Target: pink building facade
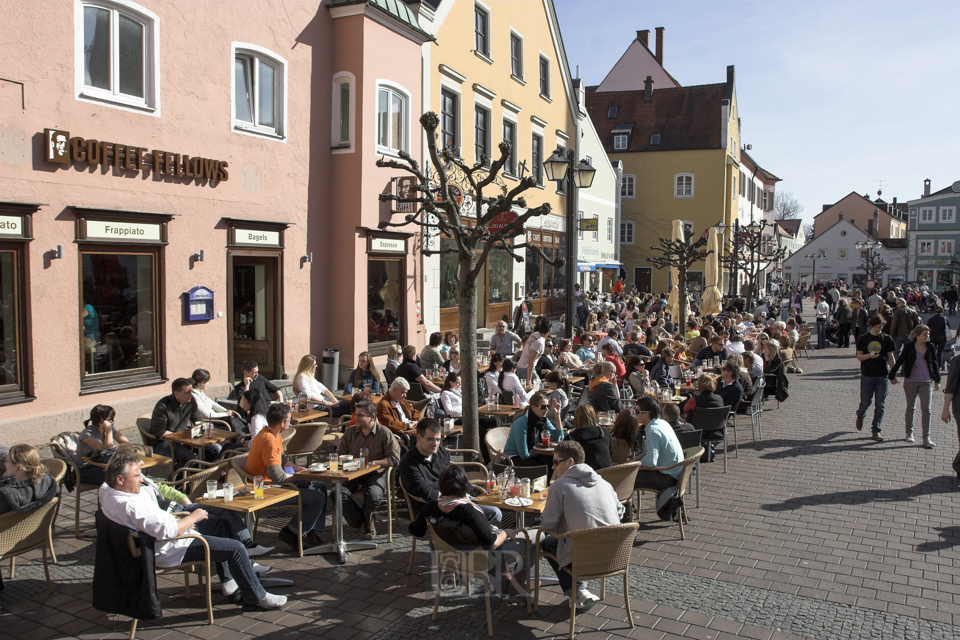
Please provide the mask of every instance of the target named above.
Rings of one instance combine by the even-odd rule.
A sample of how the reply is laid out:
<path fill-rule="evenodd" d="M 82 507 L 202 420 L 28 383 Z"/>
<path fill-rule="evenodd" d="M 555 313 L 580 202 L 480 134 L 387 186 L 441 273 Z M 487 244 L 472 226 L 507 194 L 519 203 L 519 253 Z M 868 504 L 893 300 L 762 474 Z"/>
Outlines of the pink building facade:
<path fill-rule="evenodd" d="M 381 354 L 391 342 L 419 343 L 416 236 L 375 233 L 378 221 L 391 217 L 376 195 L 391 187 L 396 172 L 374 166 L 377 157 L 404 149 L 418 156 L 421 47 L 428 38 L 405 11 L 392 14 L 374 2 L 331 6 L 317 2 L 288 3 L 282 12 L 273 1 L 170 3 L 146 0 L 20 2 L 0 1 L 2 81 L 2 171 L 0 175 L 0 338 L 0 442 L 41 444 L 60 431 L 77 431 L 93 404 L 110 404 L 118 410 L 117 423 L 125 428 L 169 391 L 169 382 L 204 367 L 212 376 L 209 395 L 223 394 L 245 360 L 255 360 L 268 378 L 292 377 L 302 355 L 337 347 L 346 366 L 364 349 Z"/>

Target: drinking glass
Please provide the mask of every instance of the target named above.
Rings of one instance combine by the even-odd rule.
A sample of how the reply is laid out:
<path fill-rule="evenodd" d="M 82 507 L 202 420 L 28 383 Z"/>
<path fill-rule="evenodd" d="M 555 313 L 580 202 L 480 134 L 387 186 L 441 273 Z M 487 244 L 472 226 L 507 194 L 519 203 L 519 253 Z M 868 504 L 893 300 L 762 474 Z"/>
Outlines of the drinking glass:
<path fill-rule="evenodd" d="M 217 484 L 218 484 L 216 480 L 207 480 L 206 483 L 206 499 L 210 500 L 214 499 L 217 489 Z"/>
<path fill-rule="evenodd" d="M 262 500 L 264 497 L 264 480 L 263 476 L 256 476 L 253 478 L 254 494 L 254 499 L 258 500 Z"/>
<path fill-rule="evenodd" d="M 233 500 L 234 487 L 233 483 L 225 482 L 223 486 L 224 495 L 223 493 L 224 502 L 232 502 Z"/>
<path fill-rule="evenodd" d="M 487 407 L 488 411 L 493 411 L 495 406 L 495 403 L 496 399 L 494 395 L 490 395 L 487 399 Z"/>
<path fill-rule="evenodd" d="M 541 433 L 541 442 L 543 447 L 550 447 L 550 436 L 549 432 L 545 431 Z"/>
<path fill-rule="evenodd" d="M 339 456 L 335 453 L 331 453 L 329 456 L 329 470 L 332 472 L 337 472 L 338 468 Z"/>
<path fill-rule="evenodd" d="M 505 475 L 501 474 L 501 478 L 498 478 L 497 486 L 499 497 L 501 501 L 505 501 L 509 496 L 509 487 Z"/>

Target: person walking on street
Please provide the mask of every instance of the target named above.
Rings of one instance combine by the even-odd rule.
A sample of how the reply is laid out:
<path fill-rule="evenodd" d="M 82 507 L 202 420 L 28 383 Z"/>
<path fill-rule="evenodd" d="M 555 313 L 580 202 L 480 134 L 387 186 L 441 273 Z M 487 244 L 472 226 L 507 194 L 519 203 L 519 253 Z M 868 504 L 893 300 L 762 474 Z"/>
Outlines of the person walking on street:
<path fill-rule="evenodd" d="M 838 330 L 836 334 L 836 339 L 838 348 L 848 348 L 850 345 L 850 334 L 852 318 L 852 309 L 842 297 L 837 304 L 837 308 L 834 317 L 838 324 Z"/>
<path fill-rule="evenodd" d="M 958 441 L 960 441 L 960 358 L 955 357 L 951 360 L 948 371 L 947 381 L 944 387 L 944 401 L 940 419 L 945 423 L 949 423 L 950 419 L 950 410 L 953 409 L 954 416 L 957 425 Z M 960 452 L 959 450 L 951 466 L 956 474 L 956 481 L 960 483 Z"/>
<path fill-rule="evenodd" d="M 817 297 L 818 303 L 816 307 L 816 323 L 818 340 L 816 349 L 823 349 L 827 346 L 826 337 L 826 323 L 830 308 L 824 296 L 821 295 Z"/>
<path fill-rule="evenodd" d="M 880 433 L 886 398 L 890 383 L 896 384 L 896 379 L 888 381 L 888 366 L 892 366 L 895 362 L 893 354 L 895 348 L 893 339 L 888 335 L 881 332 L 883 321 L 880 316 L 872 316 L 867 323 L 871 329 L 858 340 L 856 350 L 857 358 L 861 364 L 860 403 L 856 413 L 856 429 L 862 431 L 865 414 L 873 400 L 874 412 L 872 423 L 872 438 L 877 441 L 884 440 Z"/>
<path fill-rule="evenodd" d="M 867 320 L 868 316 L 863 307 L 863 301 L 856 298 L 852 302 L 851 309 L 852 323 L 852 329 L 854 337 L 854 345 L 867 330 Z"/>
<path fill-rule="evenodd" d="M 951 328 L 949 321 L 943 315 L 944 308 L 938 305 L 935 309 L 935 315 L 929 319 L 927 325 L 930 330 L 930 343 L 936 348 L 936 361 L 938 368 L 942 368 L 942 354 L 947 341 L 947 331 Z"/>
<path fill-rule="evenodd" d="M 908 308 L 905 299 L 898 297 L 896 300 L 897 307 L 892 316 L 889 335 L 893 338 L 895 345 L 895 355 L 899 356 L 900 351 L 908 339 L 908 337 L 913 328 L 919 324 L 919 321 L 912 310 Z"/>
<path fill-rule="evenodd" d="M 907 403 L 905 418 L 905 442 L 914 442 L 913 427 L 914 410 L 918 394 L 920 399 L 923 448 L 932 449 L 935 445 L 930 437 L 930 406 L 932 399 L 932 392 L 939 389 L 940 371 L 935 348 L 930 342 L 930 329 L 925 325 L 917 325 L 910 334 L 910 341 L 905 344 L 888 377 L 895 383 L 896 374 L 902 365 L 904 372 L 904 387 Z"/>

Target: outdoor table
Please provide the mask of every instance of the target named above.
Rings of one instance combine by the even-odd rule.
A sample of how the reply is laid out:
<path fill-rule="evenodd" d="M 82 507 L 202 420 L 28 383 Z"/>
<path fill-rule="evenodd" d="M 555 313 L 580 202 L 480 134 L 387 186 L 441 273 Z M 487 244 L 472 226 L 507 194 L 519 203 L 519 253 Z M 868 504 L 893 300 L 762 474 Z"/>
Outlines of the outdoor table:
<path fill-rule="evenodd" d="M 154 453 L 151 457 L 144 457 L 142 467 L 144 469 L 150 468 L 156 466 L 168 464 L 172 463 L 172 458 Z M 81 457 L 81 460 L 86 463 L 105 469 L 107 467 L 107 463 L 96 462 L 87 457 Z"/>
<path fill-rule="evenodd" d="M 488 405 L 484 404 L 479 407 L 478 413 L 482 416 L 491 416 L 496 418 L 499 427 L 502 419 L 507 419 L 511 420 L 523 413 L 526 409 L 522 407 L 517 408 L 502 405 L 498 408 L 489 410 Z"/>
<path fill-rule="evenodd" d="M 517 516 L 517 529 L 524 529 L 524 524 L 525 514 L 529 513 L 537 515 L 541 515 L 545 509 L 546 503 L 546 496 L 541 492 L 531 492 L 530 500 L 532 500 L 532 504 L 527 506 L 513 506 L 508 504 L 500 499 L 498 493 L 492 493 L 474 497 L 473 501 L 478 504 L 496 507 L 502 510 L 510 510 L 516 512 Z"/>
<path fill-rule="evenodd" d="M 244 496 L 235 494 L 231 502 L 226 502 L 221 498 L 210 499 L 202 498 L 194 502 L 206 506 L 220 508 L 239 512 L 244 514 L 247 528 L 253 532 L 251 521 L 253 513 L 261 509 L 272 506 L 291 498 L 295 497 L 299 500 L 297 504 L 298 520 L 302 524 L 302 501 L 298 490 L 280 487 L 264 487 L 264 497 L 260 499 L 254 499 L 252 488 L 245 485 L 241 487 L 235 487 L 235 489 L 246 488 L 250 492 Z"/>
<path fill-rule="evenodd" d="M 213 428 L 209 436 L 202 436 L 198 438 L 190 438 L 190 430 L 183 430 L 164 435 L 162 439 L 187 446 L 196 450 L 199 461 L 204 461 L 204 448 L 214 444 L 220 444 L 226 441 L 235 439 L 241 435 L 241 434 L 221 429 Z"/>
<path fill-rule="evenodd" d="M 296 473 L 293 477 L 298 480 L 314 481 L 318 480 L 333 483 L 335 489 L 334 494 L 334 511 L 333 515 L 334 529 L 334 542 L 330 544 L 318 545 L 305 550 L 303 555 L 314 555 L 326 553 L 337 553 L 341 564 L 345 564 L 347 552 L 355 550 L 377 549 L 377 544 L 373 542 L 351 541 L 346 543 L 343 538 L 342 497 L 342 482 L 351 481 L 382 470 L 379 465 L 369 465 L 361 469 L 354 471 L 339 471 L 335 472 L 325 471 L 316 472 L 305 469 Z"/>
<path fill-rule="evenodd" d="M 327 416 L 329 412 L 324 409 L 309 409 L 306 411 L 291 411 L 291 423 L 307 422 L 318 418 Z"/>

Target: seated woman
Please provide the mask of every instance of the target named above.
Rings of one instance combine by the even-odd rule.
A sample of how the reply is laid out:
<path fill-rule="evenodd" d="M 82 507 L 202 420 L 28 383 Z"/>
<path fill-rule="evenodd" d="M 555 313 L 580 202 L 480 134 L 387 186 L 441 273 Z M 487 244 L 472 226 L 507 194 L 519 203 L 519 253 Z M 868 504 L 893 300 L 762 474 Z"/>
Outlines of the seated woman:
<path fill-rule="evenodd" d="M 709 408 L 724 407 L 723 399 L 715 393 L 716 387 L 716 380 L 711 376 L 707 374 L 703 374 L 698 378 L 696 386 L 698 393 L 689 399 L 682 409 L 686 420 L 691 421 L 694 410 L 698 408 Z M 722 439 L 722 431 L 706 432 L 703 437 L 705 439 L 712 437 L 717 437 L 713 434 L 719 434 L 720 439 Z"/>
<path fill-rule="evenodd" d="M 547 466 L 549 471 L 552 464 L 552 456 L 534 453 L 533 448 L 541 442 L 542 434 L 549 433 L 551 441 L 559 441 L 563 439 L 563 432 L 560 426 L 560 408 L 558 400 L 549 405 L 545 393 L 538 392 L 533 394 L 526 412 L 513 422 L 504 449 L 504 454 L 512 459 L 515 466 Z"/>
<path fill-rule="evenodd" d="M 585 463 L 596 471 L 613 465 L 611 458 L 614 446 L 611 432 L 599 425 L 596 413 L 591 405 L 587 404 L 578 407 L 574 415 L 575 428 L 568 434 L 568 438 L 581 444 L 585 453 Z"/>
<path fill-rule="evenodd" d="M 442 341 L 442 334 L 439 332 L 433 332 L 430 336 L 428 345 L 424 347 L 420 354 L 420 361 L 419 366 L 424 370 L 428 371 L 443 367 L 444 359 L 439 349 Z"/>
<path fill-rule="evenodd" d="M 58 494 L 58 484 L 41 462 L 38 450 L 31 445 L 19 444 L 11 447 L 4 463 L 6 475 L 0 483 L 0 514 L 10 511 L 24 512 L 38 508 L 50 502 Z"/>
<path fill-rule="evenodd" d="M 98 404 L 91 409 L 89 419 L 84 422 L 84 430 L 80 432 L 76 458 L 93 458 L 97 452 L 112 449 L 121 444 L 129 442 L 115 426 L 115 410 L 110 406 Z M 105 477 L 103 467 L 85 463 L 79 470 L 81 482 L 92 484 L 103 484 Z"/>
<path fill-rule="evenodd" d="M 402 362 L 400 346 L 393 344 L 387 348 L 387 362 L 385 366 L 384 373 L 385 380 L 387 385 L 391 385 L 396 375 L 397 369 Z"/>
<path fill-rule="evenodd" d="M 620 412 L 615 420 L 612 431 L 613 450 L 611 456 L 612 464 L 625 464 L 641 451 L 640 432 L 640 425 L 632 409 L 625 409 Z"/>
<path fill-rule="evenodd" d="M 515 366 L 512 360 L 508 358 L 503 362 L 498 378 L 497 384 L 501 394 L 510 393 L 515 397 L 519 399 L 519 407 L 526 407 L 529 403 L 529 397 L 520 379 L 515 372 Z"/>
<path fill-rule="evenodd" d="M 450 373 L 460 373 L 461 369 L 460 352 L 458 346 L 454 345 L 449 349 L 448 353 L 449 359 L 444 361 L 443 368 Z"/>
<path fill-rule="evenodd" d="M 488 521 L 484 512 L 467 497 L 470 484 L 465 471 L 461 467 L 451 464 L 440 473 L 438 481 L 440 497 L 427 503 L 420 511 L 415 521 L 410 523 L 409 532 L 418 538 L 427 534 L 429 521 L 439 537 L 455 548 L 479 547 L 491 553 L 489 557 L 489 570 L 495 577 L 499 571 L 503 578 L 498 585 L 494 580 L 494 584 L 503 594 L 511 581 L 519 592 L 524 592 L 524 580 L 517 580 L 513 577 L 526 568 L 523 564 L 524 547 L 514 541 L 516 533 L 513 529 L 502 530 Z"/>
<path fill-rule="evenodd" d="M 625 365 L 625 379 L 632 390 L 635 398 L 645 394 L 650 385 L 650 380 L 643 363 L 639 356 L 631 355 L 626 358 Z"/>
<path fill-rule="evenodd" d="M 611 343 L 606 343 L 601 349 L 603 360 L 612 362 L 616 368 L 617 382 L 618 384 L 622 384 L 626 371 L 624 360 L 616 353 Z"/>
<path fill-rule="evenodd" d="M 440 397 L 442 407 L 445 414 L 452 418 L 457 418 L 457 424 L 462 416 L 462 403 L 461 380 L 459 372 L 451 372 L 446 376 Z"/>
<path fill-rule="evenodd" d="M 444 334 L 440 350 L 441 355 L 445 358 L 449 358 L 450 351 L 458 346 L 458 337 L 453 331 L 448 331 Z"/>
<path fill-rule="evenodd" d="M 294 389 L 297 394 L 306 393 L 308 397 L 308 408 L 328 407 L 332 417 L 339 417 L 345 415 L 349 410 L 349 403 L 338 399 L 315 377 L 317 365 L 316 356 L 306 355 L 301 358 L 294 380 Z"/>
<path fill-rule="evenodd" d="M 484 378 L 486 385 L 488 395 L 498 395 L 500 392 L 499 382 L 500 372 L 502 368 L 505 357 L 500 354 L 493 354 L 490 358 L 490 362 L 487 370 L 484 374 Z"/>
<path fill-rule="evenodd" d="M 239 408 L 244 411 L 247 418 L 246 431 L 252 436 L 243 443 L 229 442 L 221 445 L 221 455 L 227 451 L 239 449 L 249 449 L 251 442 L 261 430 L 267 426 L 266 414 L 270 404 L 266 396 L 257 389 L 248 389 L 243 394 L 238 403 Z"/>
<path fill-rule="evenodd" d="M 784 365 L 776 342 L 772 341 L 766 342 L 762 356 L 763 362 L 763 377 L 765 382 L 764 393 L 764 397 L 775 396 L 779 385 L 779 377 L 783 372 Z"/>
<path fill-rule="evenodd" d="M 563 416 L 569 404 L 570 389 L 567 381 L 558 371 L 551 371 L 544 377 L 545 389 L 548 401 L 551 402 L 556 399 L 560 402 L 561 416 Z"/>
<path fill-rule="evenodd" d="M 202 369 L 196 369 L 191 376 L 193 383 L 193 389 L 192 394 L 203 418 L 223 420 L 231 425 L 231 429 L 236 432 L 241 432 L 245 430 L 245 424 L 237 412 L 227 409 L 205 394 L 205 390 L 211 378 L 209 371 Z"/>
<path fill-rule="evenodd" d="M 371 393 L 378 395 L 381 394 L 382 386 L 382 380 L 380 372 L 369 353 L 365 351 L 358 354 L 358 363 L 355 370 L 348 379 L 347 383 L 344 390 L 344 394 L 350 394 L 365 389 L 369 384 Z"/>
<path fill-rule="evenodd" d="M 572 369 L 579 369 L 583 367 L 583 362 L 572 349 L 573 343 L 568 339 L 562 339 L 559 343 L 559 347 L 560 351 L 558 359 L 558 366 L 560 366 Z"/>

